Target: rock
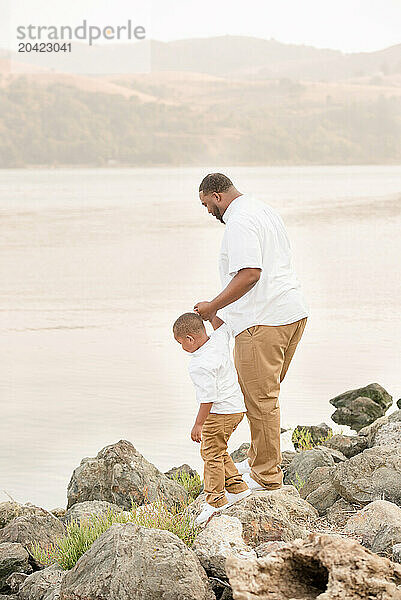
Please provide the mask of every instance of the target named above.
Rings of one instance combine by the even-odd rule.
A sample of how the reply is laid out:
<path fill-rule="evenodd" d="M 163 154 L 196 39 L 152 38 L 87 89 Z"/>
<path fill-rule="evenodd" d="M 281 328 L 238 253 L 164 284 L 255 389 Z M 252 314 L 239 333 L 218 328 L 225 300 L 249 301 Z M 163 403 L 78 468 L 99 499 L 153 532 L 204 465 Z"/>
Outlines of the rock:
<path fill-rule="evenodd" d="M 19 600 L 58 600 L 61 582 L 66 572 L 62 570 L 60 566 L 55 563 L 48 567 L 39 571 L 33 573 L 27 577 L 20 587 L 18 596 Z"/>
<path fill-rule="evenodd" d="M 0 529 L 5 527 L 16 517 L 23 516 L 27 516 L 34 515 L 38 511 L 38 507 L 33 504 L 28 502 L 24 504 L 19 503 L 14 501 L 8 501 L 0 503 Z M 39 510 L 45 510 L 40 508 L 39 508 Z"/>
<path fill-rule="evenodd" d="M 322 446 L 316 446 L 316 448 L 323 448 L 327 450 L 328 450 L 332 457 L 335 464 L 336 463 L 343 462 L 347 460 L 347 457 L 340 451 L 330 447 Z"/>
<path fill-rule="evenodd" d="M 17 516 L 21 516 L 23 512 L 23 505 L 13 501 L 8 501 L 0 503 L 0 528 L 3 528 L 11 521 Z"/>
<path fill-rule="evenodd" d="M 318 467 L 313 470 L 308 479 L 299 491 L 301 497 L 305 499 L 310 494 L 320 487 L 324 483 L 331 480 L 332 477 L 335 470 L 335 466 L 324 466 L 322 467 Z"/>
<path fill-rule="evenodd" d="M 378 531 L 373 541 L 372 546 L 372 551 L 378 554 L 384 554 L 389 556 L 387 557 L 391 557 L 392 549 L 393 545 L 397 543 L 401 543 L 401 522 L 399 522 L 398 525 L 392 525 L 386 524 L 382 529 Z"/>
<path fill-rule="evenodd" d="M 396 411 L 395 411 L 387 415 L 388 419 L 388 422 L 400 422 L 401 420 L 401 409 Z"/>
<path fill-rule="evenodd" d="M 307 535 L 307 525 L 318 517 L 317 512 L 313 507 L 300 497 L 296 489 L 292 486 L 284 486 L 278 490 L 253 492 L 250 496 L 226 509 L 223 514 L 230 516 L 237 517 L 243 526 L 243 538 L 246 544 L 254 548 L 264 542 L 282 540 L 286 541 Z"/>
<path fill-rule="evenodd" d="M 0 542 L 19 542 L 29 551 L 32 543 L 37 542 L 42 546 L 45 546 L 55 542 L 65 534 L 65 527 L 58 518 L 48 511 L 39 507 L 30 507 L 32 510 L 27 511 L 21 516 L 16 517 L 0 530 Z"/>
<path fill-rule="evenodd" d="M 327 521 L 332 525 L 339 528 L 343 528 L 350 517 L 354 515 L 357 509 L 356 505 L 354 505 L 348 502 L 343 498 L 340 497 L 332 506 L 327 509 L 326 516 Z"/>
<path fill-rule="evenodd" d="M 382 427 L 388 423 L 397 422 L 401 422 L 401 409 L 388 415 L 385 415 L 377 419 L 369 425 L 361 429 L 358 434 L 358 437 L 365 439 L 368 447 L 373 447 L 375 437 L 381 427 Z"/>
<path fill-rule="evenodd" d="M 166 477 L 170 479 L 173 479 L 178 475 L 176 474 L 185 473 L 193 477 L 197 476 L 198 475 L 197 471 L 193 469 L 187 464 L 182 464 L 182 465 L 178 467 L 174 467 L 165 473 Z"/>
<path fill-rule="evenodd" d="M 300 495 L 318 511 L 320 515 L 326 514 L 327 509 L 333 505 L 340 496 L 337 491 L 333 486 L 332 479 L 335 467 L 317 467 L 312 473 L 304 486 L 300 489 Z"/>
<path fill-rule="evenodd" d="M 368 447 L 368 443 L 366 438 L 358 435 L 352 435 L 335 434 L 331 438 L 321 444 L 327 447 L 338 451 L 342 453 L 346 458 L 350 458 L 358 454 L 364 450 Z"/>
<path fill-rule="evenodd" d="M 365 504 L 378 499 L 385 499 L 396 504 L 401 504 L 401 447 L 389 446 L 377 446 L 366 450 L 343 463 L 338 464 L 334 473 L 332 482 L 338 493 L 349 502 Z"/>
<path fill-rule="evenodd" d="M 7 578 L 6 582 L 12 592 L 17 593 L 24 582 L 28 576 L 28 573 L 24 572 L 14 572 Z"/>
<path fill-rule="evenodd" d="M 286 473 L 289 464 L 290 464 L 297 453 L 293 451 L 287 450 L 282 452 L 282 456 L 281 467 L 284 473 L 285 471 Z"/>
<path fill-rule="evenodd" d="M 291 440 L 296 450 L 303 449 L 302 445 L 299 440 L 305 437 L 309 440 L 313 446 L 319 445 L 324 440 L 333 433 L 331 428 L 325 423 L 322 423 L 318 425 L 305 425 L 307 426 L 297 425 L 292 434 Z"/>
<path fill-rule="evenodd" d="M 274 552 L 279 549 L 286 545 L 287 542 L 281 541 L 272 541 L 270 542 L 265 542 L 256 547 L 255 550 L 257 557 L 261 557 L 266 556 L 271 553 Z"/>
<path fill-rule="evenodd" d="M 401 508 L 394 503 L 383 500 L 377 500 L 370 503 L 350 517 L 347 521 L 345 527 L 345 531 L 349 533 L 354 534 L 361 538 L 361 543 L 367 547 L 372 548 L 373 542 L 378 532 L 387 525 L 401 525 Z"/>
<path fill-rule="evenodd" d="M 334 422 L 339 424 L 348 425 L 353 429 L 357 431 L 369 424 L 385 413 L 392 403 L 392 396 L 376 382 L 365 387 L 345 392 L 329 401 L 337 409 L 331 417 Z"/>
<path fill-rule="evenodd" d="M 242 536 L 242 525 L 238 518 L 224 514 L 220 514 L 210 520 L 206 526 L 197 536 L 192 547 L 201 564 L 209 576 L 224 578 L 226 577 L 225 568 L 226 557 L 233 555 L 243 559 L 256 558 L 256 553 L 244 543 Z"/>
<path fill-rule="evenodd" d="M 393 545 L 392 550 L 392 559 L 394 562 L 401 563 L 401 543 Z"/>
<path fill-rule="evenodd" d="M 231 453 L 230 455 L 232 459 L 235 463 L 241 462 L 246 459 L 248 458 L 248 451 L 250 447 L 250 443 L 242 443 L 240 447 Z"/>
<path fill-rule="evenodd" d="M 129 511 L 133 503 L 142 504 L 147 501 L 152 502 L 161 497 L 168 506 L 179 505 L 185 502 L 187 494 L 182 486 L 168 478 L 142 456 L 129 441 L 121 440 L 115 444 L 108 445 L 100 451 L 95 458 L 84 458 L 74 471 L 68 486 L 67 494 L 68 498 L 68 508 L 79 502 L 98 500 L 110 502 L 117 505 Z"/>
<path fill-rule="evenodd" d="M 329 449 L 324 447 L 315 448 L 297 453 L 287 468 L 284 480 L 286 484 L 292 484 L 298 487 L 302 487 L 307 481 L 312 472 L 318 467 L 327 466 L 334 466 L 334 461 Z"/>
<path fill-rule="evenodd" d="M 50 511 L 53 515 L 62 520 L 66 513 L 67 512 L 65 508 L 62 508 L 58 507 L 56 508 L 55 508 Z"/>
<path fill-rule="evenodd" d="M 401 446 L 401 422 L 388 422 L 388 423 L 379 428 L 377 432 L 374 436 L 373 442 L 373 446 L 379 446 L 396 445 Z"/>
<path fill-rule="evenodd" d="M 28 573 L 32 572 L 32 568 L 29 563 L 29 557 L 28 553 L 20 543 L 2 542 L 4 543 L 0 543 L 0 591 L 6 591 L 10 588 L 6 581 L 11 574 L 17 571 Z"/>
<path fill-rule="evenodd" d="M 162 598 L 170 600 L 215 600 L 204 570 L 194 552 L 171 532 L 139 527 L 133 523 L 114 525 L 107 529 L 79 559 L 74 567 L 66 573 L 61 583 L 60 600 L 90 600 L 94 599 L 121 600 L 158 600 Z"/>
<path fill-rule="evenodd" d="M 307 496 L 306 501 L 312 505 L 316 509 L 320 515 L 325 515 L 328 509 L 336 502 L 339 497 L 339 495 L 337 491 L 334 487 L 331 481 L 326 481 L 322 485 Z"/>
<path fill-rule="evenodd" d="M 79 502 L 75 504 L 67 510 L 65 515 L 62 520 L 66 524 L 73 520 L 80 522 L 86 520 L 93 515 L 98 515 L 109 512 L 118 513 L 124 512 L 122 508 L 115 504 L 103 501 L 94 500 L 94 501 Z"/>
<path fill-rule="evenodd" d="M 396 403 L 398 408 L 401 409 L 401 398 L 399 399 L 398 399 Z"/>
<path fill-rule="evenodd" d="M 233 596 L 238 600 L 271 600 L 310 600 L 320 598 L 326 600 L 354 600 L 361 599 L 399 600 L 401 596 L 401 566 L 374 554 L 353 540 L 331 535 L 312 535 L 306 540 L 296 540 L 266 557 L 244 562 L 232 557 L 227 560 L 226 568 L 233 591 Z"/>

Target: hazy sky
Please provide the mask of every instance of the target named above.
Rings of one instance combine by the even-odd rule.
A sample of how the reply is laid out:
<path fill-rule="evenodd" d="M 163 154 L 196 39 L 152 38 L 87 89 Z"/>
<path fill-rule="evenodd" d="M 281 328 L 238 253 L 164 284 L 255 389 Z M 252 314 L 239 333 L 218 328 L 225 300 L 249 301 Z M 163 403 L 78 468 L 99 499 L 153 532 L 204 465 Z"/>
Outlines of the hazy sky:
<path fill-rule="evenodd" d="M 303 44 L 338 49 L 348 52 L 378 50 L 401 42 L 401 0 L 298 0 L 179 0 L 90 0 L 82 0 L 78 3 L 70 0 L 0 0 L 1 19 L 0 24 L 0 45 L 4 47 L 7 34 L 13 37 L 17 24 L 61 24 L 72 25 L 79 24 L 85 18 L 96 24 L 117 24 L 130 18 L 137 24 L 144 24 L 148 30 L 148 37 L 160 40 L 168 40 L 229 34 L 255 36 L 268 39 L 272 37 L 281 42 Z"/>

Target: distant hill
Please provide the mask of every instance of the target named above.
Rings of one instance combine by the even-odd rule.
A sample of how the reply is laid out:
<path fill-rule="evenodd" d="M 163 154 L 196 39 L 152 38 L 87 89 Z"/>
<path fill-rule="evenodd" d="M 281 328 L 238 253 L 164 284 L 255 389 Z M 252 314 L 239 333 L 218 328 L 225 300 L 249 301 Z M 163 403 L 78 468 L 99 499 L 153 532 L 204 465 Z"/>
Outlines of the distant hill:
<path fill-rule="evenodd" d="M 5 56 L 0 53 L 0 167 L 47 165 L 96 165 L 101 166 L 138 165 L 261 164 L 322 164 L 401 163 L 401 45 L 370 53 L 350 54 L 251 38 L 226 36 L 216 38 L 165 43 L 148 41 L 152 68 L 151 72 L 92 76 L 49 72 L 32 63 L 24 66 L 29 72 L 23 75 L 11 73 Z M 107 68 L 107 58 L 104 53 L 111 52 L 127 67 L 136 45 L 97 47 L 92 59 Z"/>
<path fill-rule="evenodd" d="M 131 73 L 143 71 L 178 71 L 203 73 L 228 78 L 265 78 L 286 77 L 298 79 L 331 81 L 359 76 L 371 76 L 379 74 L 401 74 L 401 44 L 374 52 L 354 53 L 344 53 L 338 50 L 320 49 L 304 45 L 287 44 L 276 41 L 242 36 L 218 36 L 218 37 L 162 42 L 149 40 L 134 44 L 107 44 L 89 47 L 85 44 L 74 42 L 72 52 L 64 66 L 71 67 L 72 72 L 80 72 L 81 65 L 89 65 L 93 73 L 102 74 L 112 73 L 117 64 L 121 73 Z M 17 61 L 26 61 L 34 65 L 43 63 L 43 58 L 32 53 L 28 55 L 13 55 Z M 60 63 L 60 55 L 48 56 L 50 66 L 56 68 Z"/>

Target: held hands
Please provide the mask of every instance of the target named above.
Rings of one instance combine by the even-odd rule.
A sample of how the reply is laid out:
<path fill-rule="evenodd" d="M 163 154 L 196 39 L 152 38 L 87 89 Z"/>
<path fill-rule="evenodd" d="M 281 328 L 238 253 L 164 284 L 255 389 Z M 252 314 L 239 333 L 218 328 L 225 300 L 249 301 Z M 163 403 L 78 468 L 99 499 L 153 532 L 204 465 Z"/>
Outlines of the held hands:
<path fill-rule="evenodd" d="M 205 301 L 201 302 L 198 302 L 194 307 L 194 311 L 200 315 L 203 320 L 208 321 L 212 320 L 216 315 L 216 310 L 211 302 Z"/>
<path fill-rule="evenodd" d="M 192 429 L 191 434 L 191 439 L 195 442 L 199 443 L 201 442 L 202 426 L 203 425 L 196 424 L 196 422 Z"/>

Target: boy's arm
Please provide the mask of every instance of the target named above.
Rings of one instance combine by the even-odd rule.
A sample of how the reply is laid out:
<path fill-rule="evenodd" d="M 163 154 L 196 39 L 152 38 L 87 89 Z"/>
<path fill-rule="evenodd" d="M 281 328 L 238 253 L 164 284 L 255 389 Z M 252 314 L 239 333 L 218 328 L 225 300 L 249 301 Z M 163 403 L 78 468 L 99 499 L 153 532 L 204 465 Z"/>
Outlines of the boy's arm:
<path fill-rule="evenodd" d="M 196 442 L 201 442 L 201 438 L 202 428 L 204 423 L 210 412 L 213 402 L 207 403 L 201 403 L 196 419 L 195 423 L 191 432 L 191 439 Z"/>
<path fill-rule="evenodd" d="M 214 315 L 210 322 L 214 330 L 218 329 L 220 326 L 224 324 L 224 322 L 221 318 L 216 315 Z"/>

